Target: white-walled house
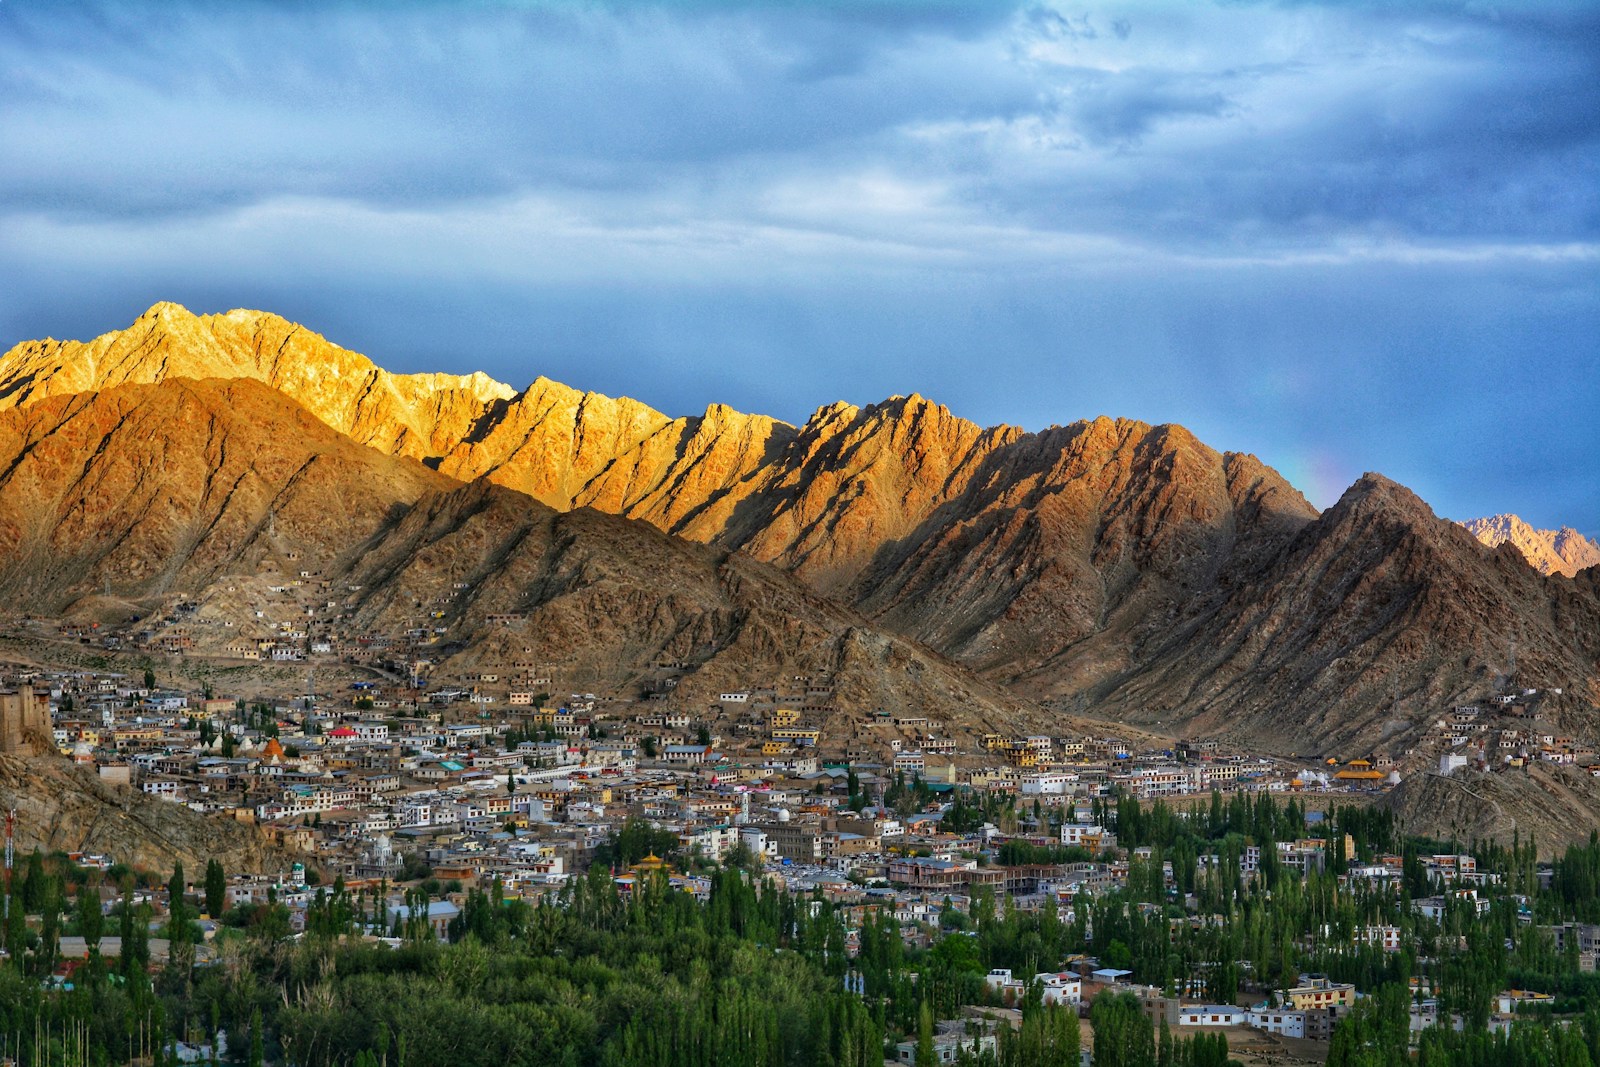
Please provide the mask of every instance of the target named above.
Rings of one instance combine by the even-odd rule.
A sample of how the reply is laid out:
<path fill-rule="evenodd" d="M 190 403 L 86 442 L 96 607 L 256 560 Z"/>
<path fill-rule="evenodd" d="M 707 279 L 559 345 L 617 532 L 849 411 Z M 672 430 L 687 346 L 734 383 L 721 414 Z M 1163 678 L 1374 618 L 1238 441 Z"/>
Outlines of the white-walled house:
<path fill-rule="evenodd" d="M 1232 1005 L 1185 1005 L 1180 1008 L 1178 1020 L 1180 1026 L 1215 1027 L 1237 1026 L 1246 1022 L 1249 1014 L 1245 1009 Z"/>

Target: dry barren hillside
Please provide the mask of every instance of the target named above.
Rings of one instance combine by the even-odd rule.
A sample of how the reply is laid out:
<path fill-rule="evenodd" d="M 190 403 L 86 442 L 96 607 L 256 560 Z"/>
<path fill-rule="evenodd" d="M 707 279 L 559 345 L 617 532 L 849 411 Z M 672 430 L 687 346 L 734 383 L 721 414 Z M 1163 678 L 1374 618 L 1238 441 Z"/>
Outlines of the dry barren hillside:
<path fill-rule="evenodd" d="M 1541 577 L 1509 546 L 1489 550 L 1455 524 L 1438 518 L 1409 489 L 1370 473 L 1277 553 L 1234 579 L 1226 601 L 1181 626 L 1151 655 L 1147 668 L 1110 682 L 1100 704 L 1138 720 L 1179 718 L 1199 732 L 1260 740 L 1284 751 L 1340 753 L 1402 747 L 1443 708 L 1483 696 L 1510 682 L 1564 691 L 1541 707 L 1541 715 L 1582 734 L 1592 729 L 1592 710 L 1600 700 L 1595 663 L 1600 654 L 1600 585 L 1592 571 L 1573 579 Z"/>
<path fill-rule="evenodd" d="M 860 615 L 817 595 L 785 573 L 740 554 L 676 539 L 642 523 L 584 509 L 559 513 L 514 492 L 481 480 L 455 490 L 425 497 L 356 556 L 339 580 L 360 587 L 353 614 L 360 628 L 394 631 L 416 616 L 419 604 L 451 603 L 444 616 L 446 666 L 459 673 L 481 664 L 549 664 L 577 686 L 619 690 L 648 684 L 662 664 L 678 664 L 677 698 L 698 709 L 715 702 L 718 692 L 783 681 L 797 674 L 830 679 L 839 718 L 830 733 L 860 726 L 875 708 L 905 709 L 936 717 L 969 734 L 1011 726 L 1043 726 L 1043 712 L 906 639 L 881 632 Z"/>
<path fill-rule="evenodd" d="M 412 461 L 400 461 L 357 444 L 320 421 L 291 399 L 256 381 L 172 379 L 160 385 L 125 385 L 96 392 L 56 396 L 0 414 L 0 592 L 48 612 L 91 592 L 136 596 L 198 588 L 226 573 L 252 573 L 267 564 L 284 573 L 319 569 L 388 522 L 391 507 L 409 502 L 425 491 L 453 483 Z"/>
<path fill-rule="evenodd" d="M 1481 773 L 1458 768 L 1449 779 L 1426 773 L 1411 777 L 1385 797 L 1385 803 L 1400 815 L 1407 832 L 1440 840 L 1468 843 L 1478 840 L 1510 841 L 1515 834 L 1535 841 L 1542 856 L 1560 853 L 1568 844 L 1587 842 L 1591 834 L 1600 829 L 1600 782 L 1582 768 L 1535 762 L 1525 771 Z"/>

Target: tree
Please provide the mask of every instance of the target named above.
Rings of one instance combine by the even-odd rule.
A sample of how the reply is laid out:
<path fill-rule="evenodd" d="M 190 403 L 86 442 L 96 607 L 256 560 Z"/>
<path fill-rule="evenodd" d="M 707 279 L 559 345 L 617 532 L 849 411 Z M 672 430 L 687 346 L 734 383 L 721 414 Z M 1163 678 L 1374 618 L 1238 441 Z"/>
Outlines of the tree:
<path fill-rule="evenodd" d="M 36 847 L 32 853 L 27 854 L 27 864 L 22 871 L 22 907 L 30 912 L 36 912 L 45 906 L 45 857 Z"/>
<path fill-rule="evenodd" d="M 1093 1060 L 1097 1067 L 1154 1067 L 1156 1055 L 1153 1027 L 1149 1019 L 1143 1012 L 1137 999 L 1132 994 L 1125 993 L 1110 996 L 1103 994 L 1095 998 L 1091 1014 L 1094 1032 Z"/>
<path fill-rule="evenodd" d="M 249 1067 L 263 1067 L 264 1059 L 264 1044 L 262 1034 L 262 1019 L 259 1007 L 252 1012 L 250 1023 L 250 1032 Z"/>
<path fill-rule="evenodd" d="M 918 1022 L 918 1036 L 914 1062 L 916 1067 L 934 1067 L 939 1062 L 934 1045 L 934 1023 L 932 1010 L 930 1005 L 925 999 L 921 1005 Z"/>
<path fill-rule="evenodd" d="M 145 690 L 153 690 L 156 686 L 156 677 L 154 671 L 150 667 L 146 667 L 143 673 L 143 681 Z"/>
<path fill-rule="evenodd" d="M 207 914 L 213 919 L 221 917 L 226 908 L 226 880 L 224 871 L 219 861 L 214 858 L 208 860 L 205 883 L 205 898 Z"/>
<path fill-rule="evenodd" d="M 12 900 L 4 933 L 4 946 L 10 954 L 13 964 L 20 968 L 23 949 L 25 945 L 27 932 L 24 908 L 19 900 Z"/>
<path fill-rule="evenodd" d="M 42 923 L 39 948 L 36 958 L 39 975 L 43 977 L 50 974 L 55 966 L 59 949 L 60 923 L 62 904 L 61 879 L 55 875 L 46 879 L 45 896 L 42 912 Z"/>
<path fill-rule="evenodd" d="M 187 943 L 189 939 L 189 923 L 185 901 L 185 891 L 186 885 L 183 866 L 181 862 L 175 862 L 172 876 L 168 884 L 169 906 L 169 938 L 176 943 Z"/>
<path fill-rule="evenodd" d="M 98 892 L 85 885 L 79 887 L 77 898 L 77 923 L 80 934 L 84 939 L 91 954 L 97 953 L 104 928 L 104 919 Z"/>

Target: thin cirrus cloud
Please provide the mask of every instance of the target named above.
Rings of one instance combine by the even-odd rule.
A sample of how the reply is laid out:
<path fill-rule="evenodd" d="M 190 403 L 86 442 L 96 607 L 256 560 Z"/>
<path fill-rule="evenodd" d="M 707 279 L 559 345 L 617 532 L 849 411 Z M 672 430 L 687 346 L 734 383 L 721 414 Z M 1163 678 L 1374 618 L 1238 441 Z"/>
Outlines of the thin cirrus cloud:
<path fill-rule="evenodd" d="M 267 305 L 399 369 L 483 368 L 518 383 L 540 373 L 685 411 L 723 400 L 797 420 L 822 402 L 920 390 L 979 420 L 1039 425 L 1104 413 L 1186 423 L 1217 446 L 1249 449 L 1286 468 L 1321 505 L 1364 468 L 1383 468 L 1451 515 L 1518 509 L 1537 522 L 1600 527 L 1591 439 L 1600 315 L 1600 12 L 1585 4 L 1118 3 L 1109 5 L 873 2 L 820 4 L 68 3 L 9 0 L 0 7 L 0 254 L 14 285 L 0 316 L 6 337 L 85 335 L 120 326 L 152 299 L 177 298 L 205 310 Z M 1510 402 L 1519 433 L 1493 433 Z"/>

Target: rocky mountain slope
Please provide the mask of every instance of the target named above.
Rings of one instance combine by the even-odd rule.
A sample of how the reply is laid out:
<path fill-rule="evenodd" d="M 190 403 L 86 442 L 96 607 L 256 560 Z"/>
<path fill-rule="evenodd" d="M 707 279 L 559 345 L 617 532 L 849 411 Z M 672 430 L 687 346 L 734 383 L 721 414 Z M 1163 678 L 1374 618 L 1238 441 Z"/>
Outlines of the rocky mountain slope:
<path fill-rule="evenodd" d="M 484 665 L 547 665 L 577 688 L 620 690 L 648 683 L 663 663 L 682 676 L 674 698 L 697 710 L 715 702 L 717 693 L 800 674 L 831 679 L 838 716 L 830 730 L 836 737 L 859 731 L 875 707 L 906 709 L 943 720 L 957 732 L 972 734 L 1014 726 L 1042 726 L 1047 717 L 1038 709 L 903 638 L 878 631 L 861 615 L 819 596 L 791 577 L 747 556 L 670 537 L 646 524 L 585 509 L 559 512 L 482 479 L 446 493 L 428 494 L 356 555 L 338 580 L 360 587 L 352 613 L 362 629 L 397 630 L 422 605 L 446 603 L 444 665 L 455 674 Z"/>
<path fill-rule="evenodd" d="M 25 472 L 77 401 L 53 394 L 190 375 L 257 379 L 225 388 L 292 398 L 352 441 L 430 466 L 384 467 L 376 451 L 347 461 L 367 495 L 306 552 L 368 574 L 344 549 L 372 537 L 369 555 L 394 562 L 373 575 L 365 613 L 391 618 L 448 556 L 477 560 L 475 606 L 534 612 L 594 663 L 756 640 L 795 649 L 813 638 L 783 632 L 782 613 L 803 610 L 819 632 L 897 634 L 971 668 L 1023 698 L 1172 729 L 1251 738 L 1285 750 L 1405 745 L 1444 704 L 1508 681 L 1566 691 L 1551 713 L 1576 723 L 1600 698 L 1596 569 L 1572 579 L 1539 576 L 1511 548 L 1489 549 L 1392 482 L 1368 475 L 1322 516 L 1277 473 L 1251 456 L 1214 452 L 1181 428 L 1102 418 L 1038 432 L 979 427 L 916 395 L 865 407 L 826 405 L 799 428 L 714 405 L 701 416 L 672 419 L 632 400 L 601 397 L 540 379 L 520 393 L 478 377 L 394 376 L 286 321 L 255 311 L 200 318 L 160 304 L 129 329 L 88 342 L 27 342 L 1 358 L 0 464 L 0 489 Z M 42 569 L 45 591 L 126 573 L 157 584 L 232 569 L 267 552 L 260 529 L 268 477 L 230 523 L 220 519 L 242 470 L 234 451 L 195 453 L 166 498 L 147 492 L 128 544 L 160 545 L 129 571 L 115 559 L 117 526 L 86 521 L 105 494 L 84 494 L 82 476 L 65 460 L 20 485 L 28 506 L 0 504 L 0 589 Z M 698 558 L 680 543 L 602 524 L 584 507 L 646 522 L 663 532 L 710 547 Z M 674 561 L 651 583 L 603 594 L 611 567 L 653 568 Z M 802 579 L 808 587 L 772 600 L 776 570 L 756 583 L 745 555 Z M 604 564 L 556 548 L 582 530 L 586 544 L 612 543 Z M 448 479 L 487 481 L 528 496 L 498 495 L 476 485 L 470 507 Z M 746 588 L 783 607 L 760 615 L 734 593 Z M 132 454 L 106 415 L 105 456 Z M 611 600 L 627 604 L 614 635 L 597 622 Z M 700 576 L 678 588 L 662 583 L 678 571 Z M 335 477 L 306 500 L 332 499 Z M 336 447 L 297 423 L 319 450 Z M 502 587 L 495 566 L 523 576 Z M 295 452 L 281 478 L 306 461 Z"/>
<path fill-rule="evenodd" d="M 647 683 L 660 662 L 686 664 L 682 693 L 699 707 L 721 691 L 799 673 L 831 675 L 842 712 L 862 719 L 876 706 L 910 708 L 975 729 L 997 728 L 999 720 L 1038 722 L 1039 710 L 906 639 L 880 632 L 859 614 L 820 597 L 785 573 L 742 555 L 673 538 L 645 523 L 584 509 L 563 513 L 484 479 L 465 486 L 414 461 L 363 447 L 319 421 L 293 400 L 254 380 L 173 380 L 46 399 L 0 414 L 0 594 L 49 612 L 109 591 L 123 603 L 180 590 L 208 602 L 262 574 L 288 577 L 307 569 L 341 588 L 357 587 L 350 628 L 398 633 L 425 619 L 448 628 L 442 639 L 446 669 L 527 659 L 559 665 L 565 678 L 618 688 Z M 523 615 L 514 626 L 488 623 L 488 615 Z"/>
<path fill-rule="evenodd" d="M 1456 525 L 1438 518 L 1409 489 L 1369 473 L 1276 553 L 1230 577 L 1227 598 L 1176 626 L 1139 671 L 1106 681 L 1099 694 L 1099 707 L 1139 720 L 1177 716 L 1191 729 L 1213 735 L 1259 738 L 1282 750 L 1345 756 L 1375 748 L 1399 748 L 1444 707 L 1483 697 L 1511 683 L 1564 690 L 1541 707 L 1541 715 L 1576 731 L 1587 731 L 1594 706 L 1600 703 L 1600 572 L 1588 571 L 1575 580 L 1545 578 L 1530 569 L 1510 546 L 1489 550 Z"/>
<path fill-rule="evenodd" d="M 28 342 L 0 358 L 0 404 L 27 405 L 40 395 L 179 375 L 260 378 L 363 444 L 419 458 L 456 479 L 489 478 L 561 510 L 585 506 L 640 519 L 679 536 L 747 553 L 797 574 L 812 585 L 1007 681 L 1034 673 L 1041 692 L 1069 690 L 1111 664 L 1131 663 L 1133 630 L 1208 589 L 1230 560 L 1267 549 L 1316 513 L 1290 485 L 1251 457 L 1219 455 L 1177 428 L 1098 419 L 1031 435 L 1013 427 L 981 428 L 914 394 L 862 409 L 842 403 L 823 407 L 801 429 L 713 404 L 702 417 L 670 419 L 640 403 L 581 393 L 540 378 L 521 394 L 479 383 L 479 406 L 418 405 L 419 382 L 455 379 L 401 378 L 272 315 L 241 311 L 203 318 L 163 303 L 127 329 L 89 342 Z"/>
<path fill-rule="evenodd" d="M 965 485 L 903 536 L 884 544 L 850 586 L 850 595 L 875 617 L 1036 696 L 1077 694 L 1112 674 L 1138 667 L 1150 643 L 1168 632 L 1175 620 L 1218 598 L 1230 576 L 1274 553 L 1317 514 L 1298 492 L 1252 456 L 1215 453 L 1180 427 L 1154 427 L 1124 420 L 1099 419 L 1017 437 L 988 453 Z"/>
<path fill-rule="evenodd" d="M 437 457 L 468 434 L 488 410 L 510 399 L 514 391 L 480 373 L 462 377 L 440 374 L 394 375 L 360 355 L 332 344 L 314 332 L 271 314 L 244 310 L 200 317 L 173 303 L 157 303 L 124 330 L 107 333 L 88 342 L 45 340 L 20 343 L 0 358 L 0 410 L 27 405 L 49 397 L 97 391 L 124 384 L 152 384 L 172 378 L 240 378 L 257 380 L 298 401 L 325 423 L 361 443 L 411 458 Z"/>
<path fill-rule="evenodd" d="M 1570 577 L 1583 569 L 1600 565 L 1600 545 L 1567 526 L 1557 530 L 1536 529 L 1515 515 L 1503 514 L 1465 521 L 1460 524 L 1487 546 L 1493 547 L 1509 542 L 1542 574 L 1562 574 Z"/>
<path fill-rule="evenodd" d="M 139 596 L 201 587 L 225 573 L 251 574 L 266 563 L 285 573 L 321 568 L 380 528 L 392 507 L 453 482 L 411 461 L 401 462 L 358 444 L 332 429 L 281 393 L 253 380 L 173 380 L 160 385 L 126 385 L 89 393 L 55 396 L 0 414 L 0 594 L 47 611 L 92 591 Z"/>
<path fill-rule="evenodd" d="M 47 396 L 178 377 L 255 378 L 299 402 L 333 428 L 381 451 L 417 458 L 461 482 L 486 477 L 561 510 L 586 506 L 647 521 L 672 534 L 742 550 L 804 576 L 816 589 L 833 595 L 851 587 L 886 545 L 931 538 L 944 528 L 934 515 L 970 522 L 982 507 L 1014 508 L 1072 482 L 1099 477 L 1102 484 L 1082 487 L 1091 495 L 1119 479 L 1105 467 L 1176 463 L 1177 439 L 1210 466 L 1209 481 L 1220 480 L 1222 458 L 1176 429 L 1129 423 L 1080 423 L 1034 436 L 1012 427 L 981 428 L 914 394 L 864 408 L 841 403 L 820 408 L 801 428 L 713 404 L 702 416 L 672 419 L 636 401 L 580 392 L 541 378 L 520 393 L 480 376 L 393 375 L 307 330 L 267 313 L 240 310 L 200 318 L 173 304 L 157 304 L 127 329 L 86 342 L 26 341 L 0 357 L 0 408 L 25 406 Z M 1274 479 L 1271 507 L 1306 520 L 1316 513 L 1276 474 L 1256 463 L 1257 476 Z M 1193 508 L 1149 495 L 1153 505 L 1210 514 L 1231 507 L 1231 501 L 1210 500 Z"/>
<path fill-rule="evenodd" d="M 1583 843 L 1600 827 L 1600 782 L 1583 768 L 1535 762 L 1524 771 L 1486 773 L 1459 768 L 1448 779 L 1430 773 L 1410 777 L 1383 799 L 1386 806 L 1398 813 L 1407 832 L 1443 841 L 1510 840 L 1518 832 L 1524 842 L 1535 838 L 1541 856 L 1558 855 L 1568 844 Z"/>

